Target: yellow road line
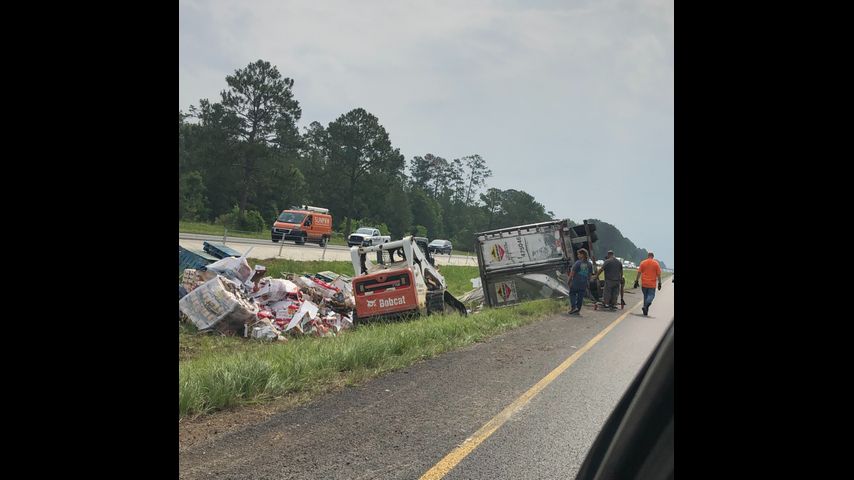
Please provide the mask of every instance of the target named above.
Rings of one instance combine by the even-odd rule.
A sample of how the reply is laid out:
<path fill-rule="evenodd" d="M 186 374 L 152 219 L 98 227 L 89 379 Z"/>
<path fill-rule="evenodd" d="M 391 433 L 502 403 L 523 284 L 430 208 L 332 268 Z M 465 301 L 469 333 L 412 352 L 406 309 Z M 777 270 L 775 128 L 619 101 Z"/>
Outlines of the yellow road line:
<path fill-rule="evenodd" d="M 419 480 L 437 480 L 442 478 L 460 462 L 507 421 L 510 417 L 525 405 L 570 366 L 588 350 L 597 343 L 620 322 L 628 316 L 630 312 L 642 304 L 643 300 L 641 300 L 604 329 L 577 351 L 566 359 L 562 363 L 485 424 L 476 432 L 459 446 L 450 452 L 428 471 L 421 476 Z"/>

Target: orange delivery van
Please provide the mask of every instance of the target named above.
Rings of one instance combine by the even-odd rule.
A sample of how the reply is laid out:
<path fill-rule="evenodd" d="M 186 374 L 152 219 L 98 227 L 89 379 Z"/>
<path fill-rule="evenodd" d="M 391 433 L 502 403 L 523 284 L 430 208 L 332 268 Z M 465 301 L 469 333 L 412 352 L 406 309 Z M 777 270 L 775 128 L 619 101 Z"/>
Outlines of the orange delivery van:
<path fill-rule="evenodd" d="M 293 240 L 296 244 L 301 245 L 307 242 L 317 243 L 324 248 L 332 234 L 332 218 L 328 209 L 303 205 L 305 206 L 282 211 L 271 228 L 271 238 L 274 243 L 284 240 Z"/>

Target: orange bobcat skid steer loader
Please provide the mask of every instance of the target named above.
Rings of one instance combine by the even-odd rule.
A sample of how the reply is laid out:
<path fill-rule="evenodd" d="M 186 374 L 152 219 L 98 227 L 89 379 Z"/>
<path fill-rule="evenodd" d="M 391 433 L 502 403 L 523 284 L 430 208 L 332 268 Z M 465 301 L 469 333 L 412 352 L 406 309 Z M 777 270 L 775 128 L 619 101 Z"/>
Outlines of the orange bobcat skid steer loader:
<path fill-rule="evenodd" d="M 355 299 L 354 323 L 361 323 L 367 319 L 384 318 L 394 318 L 411 315 L 427 315 L 449 311 L 457 311 L 463 315 L 467 313 L 464 305 L 447 291 L 445 279 L 429 261 L 426 255 L 416 243 L 410 235 L 400 240 L 374 246 L 354 247 L 350 249 L 355 275 L 352 282 Z"/>

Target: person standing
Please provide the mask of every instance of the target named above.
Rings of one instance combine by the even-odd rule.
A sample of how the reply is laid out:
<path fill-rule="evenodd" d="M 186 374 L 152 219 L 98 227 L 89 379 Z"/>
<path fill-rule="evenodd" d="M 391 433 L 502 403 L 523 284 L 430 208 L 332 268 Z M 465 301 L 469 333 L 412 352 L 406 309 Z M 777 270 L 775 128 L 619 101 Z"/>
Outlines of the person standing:
<path fill-rule="evenodd" d="M 623 279 L 623 268 L 622 264 L 614 255 L 613 250 L 608 250 L 602 267 L 596 275 L 597 279 L 604 271 L 605 281 L 604 301 L 605 307 L 611 310 L 616 310 L 616 304 Z"/>
<path fill-rule="evenodd" d="M 657 289 L 661 290 L 661 269 L 658 261 L 654 260 L 654 253 L 649 251 L 647 260 L 642 261 L 638 268 L 636 279 L 633 286 L 637 289 L 639 280 L 641 281 L 641 285 L 644 298 L 643 315 L 646 316 L 655 296 L 656 288 L 656 278 L 657 280 Z"/>
<path fill-rule="evenodd" d="M 588 254 L 585 248 L 578 249 L 578 260 L 574 263 L 570 271 L 569 278 L 570 302 L 570 309 L 569 314 L 579 315 L 582 306 L 582 302 L 588 287 L 588 283 L 593 273 L 593 265 L 588 259 Z"/>

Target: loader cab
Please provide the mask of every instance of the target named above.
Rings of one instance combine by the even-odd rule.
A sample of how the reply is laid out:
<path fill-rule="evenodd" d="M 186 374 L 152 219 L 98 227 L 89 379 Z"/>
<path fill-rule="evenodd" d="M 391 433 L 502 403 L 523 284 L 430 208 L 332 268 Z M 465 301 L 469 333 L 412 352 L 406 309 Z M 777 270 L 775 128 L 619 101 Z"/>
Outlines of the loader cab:
<path fill-rule="evenodd" d="M 429 248 L 429 243 L 427 237 L 413 237 L 417 245 L 425 256 L 430 264 L 435 267 L 435 261 Z"/>

